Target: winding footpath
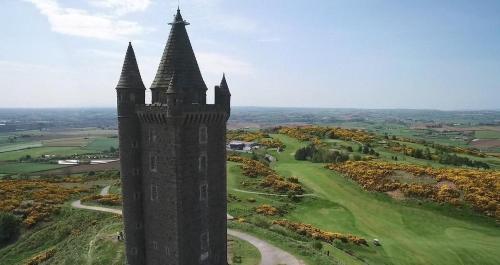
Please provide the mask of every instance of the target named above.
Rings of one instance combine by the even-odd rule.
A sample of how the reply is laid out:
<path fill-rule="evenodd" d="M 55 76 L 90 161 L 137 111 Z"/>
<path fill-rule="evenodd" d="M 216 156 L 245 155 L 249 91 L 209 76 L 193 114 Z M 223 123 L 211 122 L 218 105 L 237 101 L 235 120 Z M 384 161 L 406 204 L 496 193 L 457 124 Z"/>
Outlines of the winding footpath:
<path fill-rule="evenodd" d="M 228 234 L 248 242 L 257 248 L 261 254 L 261 260 L 260 265 L 305 265 L 305 264 L 289 253 L 282 250 L 260 239 L 245 233 L 236 230 L 228 229 Z M 96 211 L 111 213 L 119 215 L 122 215 L 122 210 L 103 207 L 97 206 L 89 206 L 81 204 L 81 200 L 78 200 L 71 203 L 72 208 Z M 101 190 L 100 195 L 107 195 L 109 192 L 110 186 L 106 186 Z M 234 218 L 228 214 L 227 214 L 228 221 Z"/>

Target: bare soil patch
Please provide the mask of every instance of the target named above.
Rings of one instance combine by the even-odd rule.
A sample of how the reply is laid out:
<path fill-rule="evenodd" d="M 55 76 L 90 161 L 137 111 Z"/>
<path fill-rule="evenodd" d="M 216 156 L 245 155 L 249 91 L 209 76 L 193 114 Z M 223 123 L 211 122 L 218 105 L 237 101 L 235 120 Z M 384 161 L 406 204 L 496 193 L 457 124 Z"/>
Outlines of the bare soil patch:
<path fill-rule="evenodd" d="M 397 190 L 391 191 L 386 192 L 386 194 L 387 194 L 392 198 L 396 200 L 403 200 L 405 199 L 405 195 L 398 189 Z"/>
<path fill-rule="evenodd" d="M 432 184 L 438 182 L 431 176 L 424 175 L 422 176 L 417 176 L 411 173 L 404 171 L 400 170 L 396 170 L 389 178 L 396 180 L 402 183 L 406 183 L 409 184 L 413 183 L 424 184 Z"/>

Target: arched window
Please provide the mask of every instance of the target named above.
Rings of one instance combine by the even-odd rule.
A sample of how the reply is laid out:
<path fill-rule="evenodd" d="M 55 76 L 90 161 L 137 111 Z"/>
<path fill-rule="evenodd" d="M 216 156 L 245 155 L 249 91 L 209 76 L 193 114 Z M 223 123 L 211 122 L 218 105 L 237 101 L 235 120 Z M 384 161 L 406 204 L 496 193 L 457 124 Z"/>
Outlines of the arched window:
<path fill-rule="evenodd" d="M 206 126 L 205 125 L 201 125 L 199 129 L 199 143 L 202 144 L 206 144 L 208 140 L 208 131 Z"/>
<path fill-rule="evenodd" d="M 200 201 L 206 201 L 208 198 L 208 184 L 204 183 L 203 182 L 200 186 Z"/>
<path fill-rule="evenodd" d="M 203 153 L 203 154 L 200 155 L 199 160 L 199 171 L 202 175 L 206 174 L 207 168 L 207 155 Z"/>
<path fill-rule="evenodd" d="M 158 161 L 158 156 L 157 156 L 154 154 L 150 154 L 150 169 L 152 172 L 156 172 L 157 171 Z"/>
<path fill-rule="evenodd" d="M 158 185 L 156 184 L 151 184 L 151 200 L 154 201 L 158 200 Z"/>

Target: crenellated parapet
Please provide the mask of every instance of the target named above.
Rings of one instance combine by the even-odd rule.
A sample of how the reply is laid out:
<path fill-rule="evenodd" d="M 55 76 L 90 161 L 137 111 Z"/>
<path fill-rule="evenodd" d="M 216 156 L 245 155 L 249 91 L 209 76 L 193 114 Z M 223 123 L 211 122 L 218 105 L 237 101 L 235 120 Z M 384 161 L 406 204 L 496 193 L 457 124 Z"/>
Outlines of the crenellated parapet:
<path fill-rule="evenodd" d="M 162 104 L 154 103 L 156 104 L 136 105 L 136 112 L 141 122 L 150 123 L 171 123 L 177 121 L 184 125 L 189 124 L 213 124 L 226 122 L 229 117 L 228 113 L 226 111 L 224 106 L 212 104 L 199 104 L 185 105 L 169 106 L 166 104 Z"/>

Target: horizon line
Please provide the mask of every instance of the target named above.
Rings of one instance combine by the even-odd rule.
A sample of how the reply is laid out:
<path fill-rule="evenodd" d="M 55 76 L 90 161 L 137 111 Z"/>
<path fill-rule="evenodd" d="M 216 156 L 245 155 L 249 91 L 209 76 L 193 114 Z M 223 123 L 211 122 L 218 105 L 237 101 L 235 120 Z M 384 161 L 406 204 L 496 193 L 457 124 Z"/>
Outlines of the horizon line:
<path fill-rule="evenodd" d="M 236 106 L 231 106 L 238 108 L 262 108 L 291 109 L 315 109 L 348 110 L 401 110 L 424 111 L 430 111 L 453 112 L 459 112 L 463 111 L 467 112 L 482 111 L 500 111 L 500 108 L 482 109 L 476 109 L 472 108 L 468 109 L 451 109 L 417 108 L 405 108 L 393 107 L 371 108 L 345 107 L 305 107 L 283 106 L 261 106 L 241 105 Z M 116 107 L 106 106 L 107 107 L 91 106 L 84 106 L 80 107 L 0 107 L 0 110 L 36 110 L 43 109 L 47 110 L 68 109 L 74 110 L 79 109 L 116 109 Z"/>

